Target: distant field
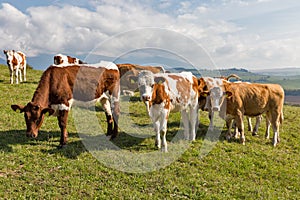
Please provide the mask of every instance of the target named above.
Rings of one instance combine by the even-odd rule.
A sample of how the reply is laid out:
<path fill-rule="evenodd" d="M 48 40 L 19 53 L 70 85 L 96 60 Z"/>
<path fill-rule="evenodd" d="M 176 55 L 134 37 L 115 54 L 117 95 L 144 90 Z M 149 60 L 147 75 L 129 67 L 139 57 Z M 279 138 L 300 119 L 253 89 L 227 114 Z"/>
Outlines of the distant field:
<path fill-rule="evenodd" d="M 300 193 L 300 133 L 300 107 L 284 106 L 284 122 L 280 133 L 281 141 L 275 149 L 272 145 L 272 141 L 264 139 L 265 125 L 264 121 L 259 130 L 259 136 L 253 137 L 250 132 L 246 132 L 246 145 L 242 146 L 238 141 L 228 142 L 224 140 L 224 128 L 221 136 L 213 135 L 217 143 L 204 139 L 209 135 L 207 130 L 209 122 L 206 112 L 200 111 L 200 126 L 197 132 L 197 141 L 188 144 L 187 148 L 182 150 L 181 144 L 187 144 L 179 139 L 175 140 L 176 136 L 181 134 L 179 114 L 171 114 L 168 125 L 168 140 L 171 151 L 164 155 L 155 148 L 153 132 L 139 131 L 146 127 L 152 128 L 150 120 L 145 111 L 144 105 L 135 97 L 130 99 L 122 97 L 122 113 L 120 121 L 120 134 L 113 143 L 120 149 L 106 150 L 103 135 L 96 136 L 89 140 L 85 131 L 90 129 L 78 129 L 76 110 L 71 111 L 68 123 L 69 143 L 65 149 L 57 149 L 60 135 L 56 117 L 46 117 L 37 140 L 25 137 L 25 124 L 23 115 L 12 111 L 10 105 L 15 103 L 24 104 L 31 99 L 42 71 L 28 70 L 28 82 L 17 85 L 9 85 L 8 67 L 0 66 L 0 127 L 0 199 L 7 199 L 222 199 L 299 199 Z M 158 170 L 147 172 L 147 163 L 160 165 L 175 153 L 182 151 L 170 164 Z M 144 173 L 125 172 L 112 166 L 116 163 L 120 163 L 119 167 L 144 167 Z M 104 115 L 100 108 L 96 106 L 98 123 L 105 130 Z M 141 158 L 131 165 L 117 155 L 130 155 L 134 158 Z M 200 157 L 204 144 L 213 144 L 211 151 L 204 157 Z M 95 158 L 91 153 L 101 155 L 108 158 L 107 163 Z M 96 145 L 93 150 L 89 152 L 86 143 L 97 144 L 101 141 L 103 145 Z M 95 124 L 81 116 L 88 128 Z M 96 114 L 91 108 L 85 113 Z M 150 155 L 149 160 L 143 160 L 146 155 Z"/>

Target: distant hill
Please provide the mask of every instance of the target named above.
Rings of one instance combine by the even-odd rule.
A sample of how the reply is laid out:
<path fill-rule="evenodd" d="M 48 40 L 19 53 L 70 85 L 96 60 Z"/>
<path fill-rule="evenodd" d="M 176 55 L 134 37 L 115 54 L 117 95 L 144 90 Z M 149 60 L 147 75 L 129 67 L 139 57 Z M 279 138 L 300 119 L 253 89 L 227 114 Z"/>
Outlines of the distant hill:
<path fill-rule="evenodd" d="M 265 75 L 274 76 L 300 76 L 300 67 L 289 67 L 285 68 L 281 68 L 269 69 L 256 70 L 252 70 L 253 73 Z"/>

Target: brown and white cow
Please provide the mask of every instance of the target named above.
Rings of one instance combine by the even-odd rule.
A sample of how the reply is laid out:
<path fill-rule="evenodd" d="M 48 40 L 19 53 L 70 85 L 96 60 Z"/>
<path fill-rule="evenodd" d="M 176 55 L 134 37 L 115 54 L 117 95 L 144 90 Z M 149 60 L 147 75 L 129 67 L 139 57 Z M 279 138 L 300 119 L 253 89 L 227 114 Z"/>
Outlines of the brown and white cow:
<path fill-rule="evenodd" d="M 152 120 L 154 126 L 154 130 L 156 134 L 156 143 L 158 148 L 162 147 L 162 151 L 167 152 L 166 131 L 167 133 L 167 123 L 170 112 L 181 112 L 184 128 L 184 135 L 185 139 L 190 140 L 195 140 L 196 135 L 196 131 L 198 119 L 198 98 L 197 81 L 196 77 L 189 72 L 175 73 L 164 74 L 162 73 L 158 74 L 154 74 L 149 71 L 143 71 L 144 76 L 139 76 L 138 83 L 145 82 L 145 93 L 141 92 L 141 96 L 148 96 L 142 100 L 149 102 L 149 115 Z M 150 80 L 143 81 L 142 78 L 148 79 Z M 161 139 L 160 134 L 162 134 L 162 143 Z"/>
<path fill-rule="evenodd" d="M 135 64 L 130 64 L 127 63 L 123 64 L 117 64 L 118 67 L 120 72 L 120 81 L 121 89 L 123 93 L 124 94 L 128 93 L 128 94 L 132 95 L 132 91 L 134 91 L 138 89 L 138 85 L 137 82 L 139 71 L 140 73 L 143 69 L 144 70 L 150 71 L 155 74 L 158 73 L 164 73 L 165 71 L 163 67 L 159 66 L 143 66 Z"/>
<path fill-rule="evenodd" d="M 77 58 L 66 55 L 60 54 L 58 54 L 54 56 L 54 63 L 55 65 L 59 65 L 64 66 L 68 64 L 86 64 L 86 63 Z"/>
<path fill-rule="evenodd" d="M 262 115 L 260 114 L 266 113 L 267 126 L 266 137 L 269 137 L 268 129 L 269 123 L 271 124 L 274 132 L 273 145 L 276 146 L 279 141 L 279 126 L 283 120 L 283 114 L 284 92 L 283 88 L 277 84 L 263 84 L 251 83 L 251 84 L 243 82 L 231 83 L 227 81 L 223 81 L 223 85 L 211 89 L 211 93 L 214 92 L 214 98 L 210 98 L 213 111 L 214 110 L 219 110 L 220 112 L 229 124 L 228 127 L 231 127 L 232 120 L 235 120 L 237 128 L 240 133 L 240 137 L 242 144 L 245 144 L 245 140 L 243 120 L 243 116 L 248 116 L 252 117 Z"/>
<path fill-rule="evenodd" d="M 15 111 L 19 110 L 24 113 L 25 120 L 27 128 L 26 134 L 30 137 L 37 137 L 45 115 L 47 112 L 51 115 L 57 116 L 59 126 L 61 130 L 60 147 L 66 146 L 68 134 L 66 129 L 68 116 L 69 111 L 73 102 L 85 102 L 89 103 L 98 99 L 104 92 L 108 92 L 111 97 L 112 115 L 106 114 L 108 126 L 107 131 L 107 135 L 111 135 L 111 138 L 117 137 L 118 131 L 119 103 L 119 75 L 118 68 L 112 66 L 109 68 L 98 66 L 71 65 L 63 67 L 58 67 L 54 65 L 49 67 L 43 74 L 31 101 L 26 106 L 18 105 L 11 105 L 11 108 Z"/>
<path fill-rule="evenodd" d="M 19 78 L 21 83 L 22 81 L 22 74 L 24 78 L 24 81 L 26 81 L 26 67 L 27 63 L 26 61 L 26 57 L 24 53 L 20 51 L 10 50 L 3 50 L 4 54 L 6 55 L 7 63 L 8 66 L 10 71 L 10 83 L 13 84 L 13 77 L 15 72 L 16 85 L 17 84 L 19 84 Z"/>

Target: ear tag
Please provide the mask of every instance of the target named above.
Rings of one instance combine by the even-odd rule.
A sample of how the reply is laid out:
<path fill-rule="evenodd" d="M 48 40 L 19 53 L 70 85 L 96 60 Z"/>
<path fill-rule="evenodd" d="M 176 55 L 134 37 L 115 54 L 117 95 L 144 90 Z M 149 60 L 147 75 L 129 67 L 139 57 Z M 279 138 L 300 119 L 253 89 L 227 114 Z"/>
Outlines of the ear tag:
<path fill-rule="evenodd" d="M 205 97 L 209 96 L 205 93 L 202 95 Z"/>
<path fill-rule="evenodd" d="M 48 111 L 47 113 L 46 111 L 45 116 L 49 117 L 50 115 Z"/>
<path fill-rule="evenodd" d="M 20 109 L 16 109 L 17 114 L 18 113 L 21 113 L 21 110 Z"/>

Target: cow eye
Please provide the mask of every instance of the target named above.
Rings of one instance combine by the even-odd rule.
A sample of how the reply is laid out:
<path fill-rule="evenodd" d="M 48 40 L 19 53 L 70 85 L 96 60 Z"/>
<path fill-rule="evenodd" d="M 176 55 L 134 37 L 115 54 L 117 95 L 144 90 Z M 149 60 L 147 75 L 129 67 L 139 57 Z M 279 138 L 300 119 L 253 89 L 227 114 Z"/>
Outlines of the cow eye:
<path fill-rule="evenodd" d="M 36 111 L 39 110 L 39 106 L 35 106 L 32 108 Z"/>
<path fill-rule="evenodd" d="M 152 89 L 154 86 L 154 84 L 152 84 L 151 87 Z"/>

